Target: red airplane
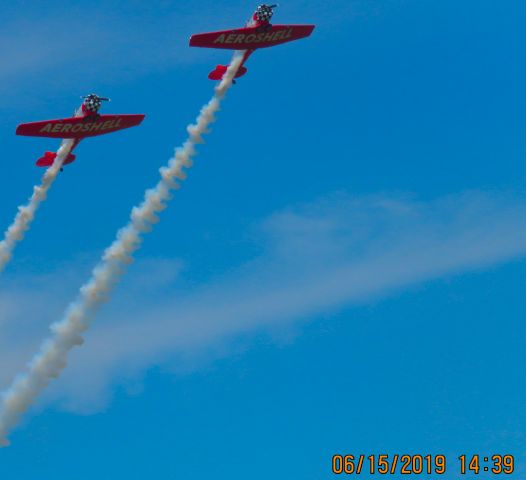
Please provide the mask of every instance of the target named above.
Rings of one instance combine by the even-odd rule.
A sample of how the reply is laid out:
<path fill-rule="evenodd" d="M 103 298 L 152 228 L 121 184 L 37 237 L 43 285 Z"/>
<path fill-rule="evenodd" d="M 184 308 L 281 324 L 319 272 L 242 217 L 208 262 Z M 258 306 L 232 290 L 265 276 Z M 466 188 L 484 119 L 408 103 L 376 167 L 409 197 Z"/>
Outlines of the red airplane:
<path fill-rule="evenodd" d="M 242 77 L 247 71 L 244 63 L 256 49 L 270 47 L 310 36 L 315 27 L 314 25 L 271 25 L 270 21 L 273 15 L 273 9 L 278 5 L 259 5 L 252 17 L 244 28 L 192 35 L 190 39 L 190 46 L 212 48 L 239 50 L 245 50 L 241 65 L 234 78 Z M 226 65 L 219 65 L 208 75 L 211 80 L 221 80 L 227 69 Z"/>
<path fill-rule="evenodd" d="M 73 117 L 69 118 L 20 124 L 16 130 L 16 135 L 39 137 L 43 137 L 67 139 L 74 139 L 73 145 L 63 165 L 72 163 L 77 157 L 71 151 L 85 138 L 106 134 L 139 125 L 146 116 L 142 114 L 120 115 L 102 115 L 98 113 L 103 101 L 111 101 L 107 98 L 103 98 L 95 94 L 86 95 L 80 108 L 76 110 Z M 42 157 L 37 160 L 36 165 L 40 167 L 49 167 L 54 163 L 57 153 L 47 151 Z"/>

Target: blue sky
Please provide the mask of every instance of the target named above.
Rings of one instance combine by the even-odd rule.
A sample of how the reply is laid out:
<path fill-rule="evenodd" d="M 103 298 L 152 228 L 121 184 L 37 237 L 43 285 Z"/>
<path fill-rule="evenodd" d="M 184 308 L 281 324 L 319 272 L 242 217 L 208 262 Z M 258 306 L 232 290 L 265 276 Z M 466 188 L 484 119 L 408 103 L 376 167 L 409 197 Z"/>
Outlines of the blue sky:
<path fill-rule="evenodd" d="M 447 478 L 459 478 L 456 457 L 463 453 L 514 453 L 520 461 L 515 478 L 525 478 L 525 354 L 526 198 L 526 119 L 523 2 L 397 0 L 289 1 L 281 4 L 274 23 L 316 23 L 312 38 L 256 53 L 247 63 L 248 73 L 232 89 L 185 182 L 140 251 L 110 303 L 102 309 L 83 347 L 74 351 L 65 374 L 48 391 L 13 434 L 11 448 L 0 450 L 1 479 L 92 478 L 330 478 L 330 460 L 334 453 L 445 453 L 450 459 Z M 106 113 L 147 113 L 143 126 L 81 143 L 76 161 L 59 177 L 15 257 L 0 278 L 0 387 L 5 388 L 37 349 L 51 323 L 58 320 L 146 188 L 154 185 L 161 167 L 185 138 L 185 129 L 214 92 L 207 72 L 230 58 L 228 52 L 186 48 L 190 33 L 242 26 L 256 5 L 246 1 L 126 1 L 64 2 L 13 2 L 3 11 L 0 120 L 3 158 L 0 180 L 0 225 L 7 226 L 42 174 L 33 163 L 44 151 L 59 147 L 54 140 L 15 137 L 18 122 L 69 116 L 83 95 L 93 91 L 112 98 Z"/>

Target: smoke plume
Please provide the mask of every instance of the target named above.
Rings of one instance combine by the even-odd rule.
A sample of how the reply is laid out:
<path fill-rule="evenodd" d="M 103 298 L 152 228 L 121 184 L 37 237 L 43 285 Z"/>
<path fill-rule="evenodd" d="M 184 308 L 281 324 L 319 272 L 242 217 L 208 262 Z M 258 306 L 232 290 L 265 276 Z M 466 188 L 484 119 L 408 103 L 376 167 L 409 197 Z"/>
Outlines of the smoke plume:
<path fill-rule="evenodd" d="M 27 204 L 18 207 L 18 212 L 13 222 L 6 231 L 3 239 L 0 243 L 0 271 L 1 273 L 12 257 L 13 252 L 18 243 L 24 238 L 25 232 L 29 229 L 37 211 L 40 205 L 46 198 L 49 190 L 53 184 L 61 168 L 64 161 L 70 152 L 73 145 L 73 140 L 69 139 L 62 141 L 53 165 L 47 169 L 41 181 L 40 185 L 34 186 L 32 195 Z"/>
<path fill-rule="evenodd" d="M 187 127 L 189 136 L 182 146 L 175 150 L 175 154 L 160 171 L 161 178 L 155 188 L 146 191 L 142 204 L 132 209 L 129 223 L 117 233 L 117 237 L 111 246 L 107 249 L 88 282 L 81 287 L 79 297 L 70 305 L 61 321 L 51 326 L 52 336 L 42 346 L 39 353 L 30 362 L 27 372 L 17 378 L 4 394 L 0 410 L 0 445 L 8 446 L 7 435 L 38 396 L 45 389 L 52 379 L 57 378 L 66 366 L 68 353 L 74 347 L 83 344 L 82 335 L 89 327 L 96 311 L 108 298 L 111 291 L 124 272 L 126 267 L 132 260 L 132 255 L 141 245 L 142 235 L 150 231 L 155 223 L 159 220 L 158 213 L 165 209 L 171 197 L 171 191 L 181 187 L 177 182 L 186 178 L 184 168 L 192 167 L 192 158 L 196 153 L 196 145 L 203 142 L 202 135 L 208 132 L 208 127 L 214 122 L 216 113 L 241 63 L 241 55 L 235 55 L 223 79 L 215 89 L 215 95 L 202 109 L 195 123 Z"/>

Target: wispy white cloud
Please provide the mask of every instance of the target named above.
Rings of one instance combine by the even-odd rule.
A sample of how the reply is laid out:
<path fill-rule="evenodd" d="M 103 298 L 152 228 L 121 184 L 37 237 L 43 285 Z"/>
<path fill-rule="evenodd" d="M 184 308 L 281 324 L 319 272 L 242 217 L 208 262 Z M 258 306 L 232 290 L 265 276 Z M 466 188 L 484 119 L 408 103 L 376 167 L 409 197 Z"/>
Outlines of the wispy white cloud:
<path fill-rule="evenodd" d="M 416 283 L 484 268 L 524 256 L 526 252 L 526 198 L 472 192 L 427 202 L 402 197 L 384 196 L 353 198 L 340 194 L 275 213 L 252 228 L 250 238 L 259 245 L 260 255 L 224 274 L 210 278 L 191 289 L 180 290 L 181 263 L 170 259 L 141 262 L 132 270 L 130 279 L 112 306 L 105 310 L 90 333 L 84 346 L 73 354 L 69 370 L 48 394 L 47 401 L 75 411 L 93 411 L 105 405 L 115 384 L 137 376 L 154 366 L 188 368 L 194 356 L 208 357 L 228 352 L 231 342 L 262 332 L 272 333 L 314 318 L 318 314 L 379 298 Z M 60 282 L 61 271 L 43 281 L 33 280 L 31 287 L 23 288 L 20 283 L 4 286 L 0 303 L 0 379 L 5 386 L 40 342 L 45 323 L 57 319 L 60 303 L 68 300 L 50 286 Z M 156 286 L 144 290 L 144 285 L 156 278 Z M 163 296 L 154 293 L 163 284 Z"/>
<path fill-rule="evenodd" d="M 207 51 L 198 55 L 188 47 L 188 39 L 193 30 L 201 28 L 209 16 L 196 8 L 181 12 L 169 5 L 157 7 L 155 11 L 131 5 L 114 5 L 107 4 L 96 8 L 92 6 L 86 12 L 86 6 L 71 6 L 64 8 L 60 5 L 48 4 L 48 8 L 42 10 L 34 8 L 16 10 L 3 18 L 0 40 L 2 59 L 0 63 L 0 91 L 13 93 L 24 92 L 27 96 L 42 91 L 49 92 L 76 86 L 80 81 L 85 84 L 100 83 L 110 84 L 156 71 L 171 69 L 179 65 L 207 61 Z M 54 72 L 57 68 L 66 69 L 68 74 L 57 77 Z M 4 96 L 3 104 L 11 105 L 12 96 Z"/>
<path fill-rule="evenodd" d="M 209 130 L 210 125 L 215 122 L 215 115 L 220 109 L 221 104 L 243 60 L 242 52 L 234 56 L 221 81 L 214 89 L 214 95 L 207 104 L 203 106 L 195 122 L 187 127 L 188 137 L 181 146 L 175 149 L 174 155 L 165 166 L 160 169 L 161 177 L 153 189 L 146 189 L 142 203 L 132 208 L 129 221 L 126 226 L 119 230 L 114 241 L 106 250 L 88 280 L 80 289 L 78 297 L 69 306 L 62 320 L 51 325 L 52 334 L 42 345 L 31 361 L 27 370 L 16 379 L 4 393 L 2 407 L 0 411 L 0 443 L 4 446 L 9 444 L 7 437 L 10 431 L 20 420 L 21 416 L 47 388 L 52 380 L 58 378 L 66 366 L 71 350 L 84 343 L 83 333 L 90 329 L 93 318 L 102 305 L 108 300 L 116 284 L 121 280 L 127 265 L 133 261 L 133 255 L 141 246 L 144 234 L 152 231 L 152 227 L 159 221 L 158 214 L 165 209 L 174 191 L 180 188 L 180 182 L 186 179 L 185 168 L 191 168 L 196 152 L 196 145 L 204 142 L 203 137 Z M 69 147 L 66 153 L 70 151 L 72 141 L 63 141 L 63 148 Z M 58 172 L 61 162 L 58 162 L 54 173 Z M 9 258 L 10 251 L 7 247 L 5 258 Z M 7 235 L 7 239 L 17 236 Z M 47 171 L 54 170 L 55 165 Z"/>
<path fill-rule="evenodd" d="M 49 93 L 78 86 L 79 82 L 86 84 L 120 84 L 124 81 L 157 71 L 169 71 L 177 66 L 198 63 L 208 63 L 219 54 L 207 49 L 192 49 L 188 47 L 188 39 L 192 33 L 243 26 L 257 3 L 238 0 L 220 5 L 213 1 L 189 2 L 184 3 L 169 1 L 148 2 L 94 1 L 88 6 L 83 2 L 64 2 L 56 0 L 40 5 L 34 3 L 11 5 L 3 14 L 2 28 L 0 32 L 0 49 L 2 56 L 0 63 L 0 93 L 9 91 L 12 95 L 4 95 L 0 106 L 14 104 L 13 95 L 22 91 L 26 96 L 38 98 L 39 92 Z M 296 23 L 321 21 L 326 24 L 342 21 L 359 9 L 360 2 L 338 2 L 332 6 L 311 5 L 303 0 L 292 0 L 283 10 L 280 21 Z M 54 76 L 55 68 L 67 69 L 68 75 Z"/>
<path fill-rule="evenodd" d="M 158 30 L 146 24 L 139 28 L 138 21 L 133 19 L 126 21 L 101 14 L 95 14 L 88 16 L 71 15 L 60 12 L 58 16 L 53 15 L 48 18 L 24 18 L 3 26 L 0 36 L 0 47 L 3 53 L 3 57 L 0 63 L 0 75 L 2 82 L 10 87 L 19 82 L 30 83 L 36 86 L 66 80 L 58 79 L 52 75 L 52 70 L 58 67 L 70 67 L 69 76 L 76 77 L 82 76 L 92 79 L 102 74 L 109 78 L 124 73 L 119 69 L 138 71 L 160 67 L 163 65 L 188 61 L 188 55 L 184 55 L 186 44 L 180 36 L 186 29 L 179 30 L 177 35 L 169 35 L 165 23 Z"/>

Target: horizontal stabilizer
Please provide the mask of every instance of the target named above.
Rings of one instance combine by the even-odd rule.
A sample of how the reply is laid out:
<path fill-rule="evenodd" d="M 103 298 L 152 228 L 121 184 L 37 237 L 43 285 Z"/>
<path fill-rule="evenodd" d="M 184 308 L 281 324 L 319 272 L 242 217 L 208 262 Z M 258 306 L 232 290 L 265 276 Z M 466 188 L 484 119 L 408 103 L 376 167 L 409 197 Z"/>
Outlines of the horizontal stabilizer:
<path fill-rule="evenodd" d="M 255 27 L 247 27 L 238 29 L 206 33 L 192 35 L 189 42 L 190 46 L 198 47 L 239 50 L 253 50 L 261 48 L 269 47 L 296 40 L 310 36 L 315 27 L 314 25 L 272 25 L 267 28 Z"/>
<path fill-rule="evenodd" d="M 106 134 L 138 125 L 143 121 L 145 115 L 139 114 L 133 114 L 131 115 L 102 115 L 70 118 L 27 123 L 19 125 L 16 130 L 17 135 L 27 136 L 57 138 L 83 138 Z"/>
<path fill-rule="evenodd" d="M 37 160 L 36 165 L 40 167 L 48 167 L 52 166 L 56 158 L 57 154 L 56 152 L 51 152 L 47 151 L 42 157 Z M 76 155 L 70 153 L 62 164 L 65 165 L 72 163 L 76 159 Z"/>
<path fill-rule="evenodd" d="M 208 76 L 209 79 L 214 80 L 222 80 L 222 79 L 228 68 L 228 66 L 222 65 L 217 65 L 217 66 Z M 241 66 L 236 73 L 235 78 L 238 78 L 242 76 L 247 72 L 247 68 L 243 66 Z"/>

